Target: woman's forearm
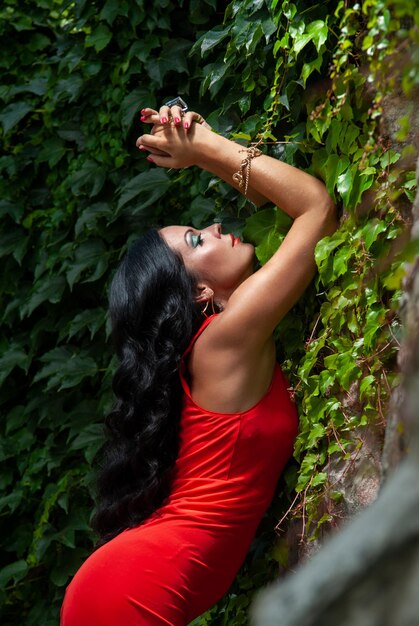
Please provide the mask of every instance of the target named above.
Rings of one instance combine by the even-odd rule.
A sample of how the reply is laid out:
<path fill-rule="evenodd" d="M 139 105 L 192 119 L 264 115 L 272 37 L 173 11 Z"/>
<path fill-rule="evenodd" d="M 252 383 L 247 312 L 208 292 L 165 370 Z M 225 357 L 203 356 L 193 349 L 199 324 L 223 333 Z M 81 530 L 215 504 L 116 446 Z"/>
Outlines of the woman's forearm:
<path fill-rule="evenodd" d="M 239 191 L 244 194 L 244 187 L 239 185 L 233 178 L 231 170 L 224 160 L 218 161 L 218 159 L 212 159 L 210 164 L 206 166 L 202 163 L 197 164 L 201 169 L 205 169 L 226 182 Z M 265 194 L 259 192 L 252 186 L 252 182 L 250 179 L 246 196 L 249 200 L 259 207 L 265 204 L 269 201 Z M 239 166 L 241 161 L 245 156 L 245 154 L 239 152 L 237 156 L 239 157 Z M 238 150 L 243 150 L 243 147 L 231 141 Z M 236 162 L 236 168 L 234 173 L 239 170 Z"/>
<path fill-rule="evenodd" d="M 214 174 L 241 191 L 245 190 L 232 178 L 237 172 L 242 173 L 247 179 L 249 165 L 242 171 L 241 164 L 247 153 L 246 148 L 226 138 L 195 122 L 187 132 L 183 127 L 159 124 L 159 116 L 151 109 L 148 121 L 154 124 L 151 134 L 143 135 L 137 139 L 137 148 L 148 150 L 151 154 L 149 158 L 159 166 L 181 168 L 195 165 Z M 314 211 L 320 222 L 334 220 L 334 205 L 323 183 L 309 174 L 269 156 L 261 155 L 251 159 L 249 182 L 246 195 L 258 206 L 268 200 L 282 209 L 295 220 Z M 326 230 L 330 229 L 330 224 L 326 224 Z"/>
<path fill-rule="evenodd" d="M 262 155 L 252 159 L 247 196 L 256 204 L 260 204 L 268 199 L 295 219 L 311 210 L 321 213 L 333 212 L 333 203 L 323 183 L 310 175 L 298 169 L 266 155 Z M 198 152 L 197 165 L 221 178 L 236 188 L 240 189 L 233 179 L 233 175 L 240 170 L 240 163 L 246 155 L 244 147 L 210 131 L 200 135 L 201 148 Z"/>

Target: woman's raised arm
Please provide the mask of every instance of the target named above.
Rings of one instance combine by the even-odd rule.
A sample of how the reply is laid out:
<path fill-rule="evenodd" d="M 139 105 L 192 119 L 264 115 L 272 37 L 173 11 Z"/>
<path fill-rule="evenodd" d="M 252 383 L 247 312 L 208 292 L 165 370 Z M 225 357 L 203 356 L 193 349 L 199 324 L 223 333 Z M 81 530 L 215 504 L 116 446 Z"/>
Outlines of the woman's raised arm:
<path fill-rule="evenodd" d="M 337 225 L 335 207 L 323 183 L 305 172 L 266 155 L 262 155 L 252 159 L 248 197 L 266 198 L 282 209 L 295 220 L 279 249 L 263 267 L 248 278 L 237 288 L 225 304 L 223 317 L 224 335 L 234 342 L 242 340 L 245 332 L 246 344 L 260 345 L 269 338 L 277 324 L 300 297 L 315 273 L 314 249 L 319 240 L 333 232 Z M 234 184 L 233 175 L 240 170 L 240 165 L 245 155 L 243 147 L 194 122 L 188 131 L 182 127 L 154 126 L 153 134 L 140 137 L 137 141 L 137 145 L 149 151 L 156 165 L 167 167 L 182 167 L 196 165 L 220 177 L 229 183 Z"/>

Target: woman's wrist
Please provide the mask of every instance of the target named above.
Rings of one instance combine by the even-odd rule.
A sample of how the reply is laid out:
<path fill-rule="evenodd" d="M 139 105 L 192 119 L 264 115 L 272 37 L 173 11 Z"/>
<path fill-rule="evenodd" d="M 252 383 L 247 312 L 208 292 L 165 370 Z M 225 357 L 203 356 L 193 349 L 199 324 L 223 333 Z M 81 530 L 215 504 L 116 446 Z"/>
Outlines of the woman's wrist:
<path fill-rule="evenodd" d="M 243 148 L 238 144 L 218 134 L 203 128 L 199 135 L 197 146 L 198 148 L 197 152 L 196 165 L 200 168 L 219 175 L 220 167 L 224 170 L 232 175 L 240 166 L 241 159 L 239 151 Z"/>
<path fill-rule="evenodd" d="M 242 163 L 245 157 L 243 150 L 247 150 L 243 146 L 235 142 L 213 132 L 209 132 L 208 134 L 200 136 L 198 142 L 199 146 L 195 163 L 200 168 L 210 172 L 220 178 L 245 195 L 252 202 L 257 206 L 265 204 L 268 200 L 266 196 L 260 191 L 256 191 L 253 187 L 252 182 L 252 176 L 247 176 L 248 171 L 246 167 L 242 169 Z M 240 173 L 244 175 L 244 182 L 241 184 L 234 175 Z"/>

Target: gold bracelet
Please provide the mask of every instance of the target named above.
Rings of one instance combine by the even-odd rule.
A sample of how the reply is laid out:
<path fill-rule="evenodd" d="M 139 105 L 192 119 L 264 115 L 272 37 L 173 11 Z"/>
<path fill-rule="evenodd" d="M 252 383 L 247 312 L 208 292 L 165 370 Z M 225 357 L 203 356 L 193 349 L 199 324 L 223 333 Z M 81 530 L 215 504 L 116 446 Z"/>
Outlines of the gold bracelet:
<path fill-rule="evenodd" d="M 246 152 L 247 155 L 241 162 L 240 170 L 232 175 L 233 181 L 237 183 L 240 189 L 244 186 L 244 190 L 243 192 L 246 197 L 247 193 L 250 176 L 251 164 L 252 159 L 262 155 L 262 151 L 253 146 L 246 149 L 238 151 L 241 152 Z"/>

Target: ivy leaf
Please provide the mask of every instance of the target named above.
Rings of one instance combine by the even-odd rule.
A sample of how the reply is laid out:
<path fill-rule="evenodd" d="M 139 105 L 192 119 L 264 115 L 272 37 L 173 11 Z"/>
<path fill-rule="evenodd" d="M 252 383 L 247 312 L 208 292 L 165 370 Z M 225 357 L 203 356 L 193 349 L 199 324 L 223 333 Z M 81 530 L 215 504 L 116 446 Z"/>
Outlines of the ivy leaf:
<path fill-rule="evenodd" d="M 316 446 L 319 440 L 323 438 L 326 432 L 326 428 L 321 424 L 317 423 L 311 427 L 307 444 L 307 448 L 312 448 Z"/>
<path fill-rule="evenodd" d="M 328 30 L 327 21 L 318 20 L 311 23 L 308 28 L 307 31 L 312 37 L 313 42 L 316 48 L 317 52 L 319 52 L 321 47 L 327 40 Z"/>
<path fill-rule="evenodd" d="M 22 318 L 31 315 L 34 310 L 43 303 L 47 301 L 54 303 L 59 302 L 65 289 L 65 282 L 63 276 L 54 275 L 49 276 L 44 276 L 34 284 L 27 301 L 21 308 L 21 314 Z"/>
<path fill-rule="evenodd" d="M 363 193 L 368 189 L 374 184 L 375 177 L 371 175 L 367 176 L 364 172 L 360 172 L 354 168 L 354 176 L 348 202 L 348 206 L 352 209 L 356 208 L 361 200 Z"/>
<path fill-rule="evenodd" d="M 161 48 L 161 43 L 159 38 L 151 34 L 149 34 L 143 38 L 139 41 L 134 41 L 130 48 L 128 55 L 130 59 L 133 55 L 143 63 L 147 63 L 150 59 L 152 49 Z"/>
<path fill-rule="evenodd" d="M 16 223 L 20 223 L 22 217 L 24 213 L 23 203 L 13 203 L 7 200 L 0 200 L 0 217 L 3 217 L 5 215 L 9 215 Z M 1 242 L 0 247 L 1 249 Z"/>
<path fill-rule="evenodd" d="M 60 331 L 60 341 L 65 337 L 70 338 L 79 333 L 87 328 L 90 332 L 90 339 L 93 339 L 94 336 L 105 322 L 105 311 L 101 308 L 97 308 L 93 309 L 89 309 L 81 312 L 74 317 L 69 324 L 69 325 Z"/>
<path fill-rule="evenodd" d="M 49 38 L 46 35 L 39 33 L 34 32 L 31 36 L 28 43 L 26 45 L 27 49 L 28 49 L 32 52 L 37 52 L 47 47 L 51 42 Z"/>
<path fill-rule="evenodd" d="M 16 405 L 8 414 L 6 420 L 6 426 L 5 431 L 6 435 L 10 434 L 17 429 L 23 426 L 27 420 L 27 416 L 25 413 L 25 407 L 21 405 Z M 3 366 L 1 366 L 1 370 L 2 376 L 3 374 Z M 4 380 L 5 376 L 3 376 L 3 379 Z M 2 384 L 2 380 L 0 384 Z"/>
<path fill-rule="evenodd" d="M 262 265 L 266 263 L 275 253 L 278 249 L 284 237 L 279 233 L 273 229 L 267 236 L 262 243 L 257 246 L 255 252 L 257 257 L 259 261 Z"/>
<path fill-rule="evenodd" d="M 43 78 L 34 78 L 27 83 L 23 85 L 18 85 L 13 87 L 10 91 L 10 95 L 13 96 L 17 94 L 28 92 L 39 96 L 43 96 L 46 92 L 48 87 L 48 83 L 47 79 Z"/>
<path fill-rule="evenodd" d="M 322 54 L 317 57 L 312 61 L 304 64 L 301 73 L 301 77 L 303 81 L 305 87 L 307 80 L 311 74 L 315 71 L 320 72 L 322 66 L 323 60 Z"/>
<path fill-rule="evenodd" d="M 265 37 L 266 43 L 268 43 L 271 36 L 271 35 L 275 33 L 277 29 L 277 27 L 274 21 L 269 17 L 261 21 L 261 25 L 263 33 Z"/>
<path fill-rule="evenodd" d="M 71 442 L 71 448 L 75 450 L 79 449 L 83 450 L 86 459 L 90 464 L 94 457 L 102 446 L 104 442 L 104 432 L 102 424 L 89 424 L 84 428 L 83 428 Z"/>
<path fill-rule="evenodd" d="M 85 138 L 83 134 L 80 130 L 76 128 L 72 129 L 68 128 L 69 129 L 61 129 L 57 130 L 57 135 L 61 138 L 69 142 L 74 142 L 77 144 L 77 148 L 83 150 L 85 145 Z"/>
<path fill-rule="evenodd" d="M 326 147 L 328 152 L 335 153 L 339 142 L 340 136 L 344 131 L 345 126 L 345 122 L 341 120 L 337 119 L 332 119 L 329 130 L 326 142 Z M 338 157 L 338 154 L 332 155 Z"/>
<path fill-rule="evenodd" d="M 93 46 L 98 53 L 107 46 L 110 41 L 112 37 L 112 33 L 106 25 L 100 24 L 91 34 L 87 35 L 85 41 L 87 46 Z"/>
<path fill-rule="evenodd" d="M 9 133 L 20 121 L 24 117 L 33 109 L 33 105 L 29 104 L 25 102 L 16 102 L 18 103 L 13 103 L 4 108 L 0 116 L 0 122 L 2 123 L 4 132 L 5 135 Z"/>
<path fill-rule="evenodd" d="M 328 192 L 333 198 L 335 195 L 335 188 L 337 181 L 342 162 L 341 157 L 337 154 L 331 153 L 327 158 L 325 165 L 325 181 Z"/>
<path fill-rule="evenodd" d="M 246 220 L 246 226 L 243 233 L 245 237 L 256 244 L 256 253 L 257 257 L 262 264 L 266 263 L 277 250 L 282 242 L 292 222 L 291 218 L 278 208 L 271 208 L 258 212 Z"/>
<path fill-rule="evenodd" d="M 322 20 L 316 20 L 308 25 L 306 32 L 302 34 L 298 33 L 295 33 L 293 45 L 293 51 L 298 55 L 305 46 L 312 40 L 318 52 L 327 39 L 328 31 L 327 23 Z"/>
<path fill-rule="evenodd" d="M 312 40 L 312 36 L 310 34 L 306 33 L 304 34 L 297 34 L 294 39 L 293 48 L 292 46 L 293 51 L 297 54 Z"/>
<path fill-rule="evenodd" d="M 216 95 L 222 87 L 225 80 L 228 74 L 229 65 L 225 63 L 217 63 L 215 64 L 210 64 L 204 68 L 206 75 L 206 79 L 202 83 L 200 89 L 200 94 L 201 96 L 209 89 L 213 98 Z"/>
<path fill-rule="evenodd" d="M 248 55 L 254 52 L 257 44 L 263 35 L 262 26 L 256 22 L 255 22 L 250 30 L 250 32 L 247 38 L 245 45 Z M 237 39 L 237 43 L 241 43 Z"/>
<path fill-rule="evenodd" d="M 183 39 L 170 39 L 165 45 L 157 58 L 151 58 L 149 61 L 146 69 L 151 79 L 157 83 L 161 87 L 163 86 L 163 82 L 165 77 L 168 72 L 172 71 L 178 73 L 188 73 L 188 67 L 186 59 L 186 52 L 191 48 L 191 42 Z"/>
<path fill-rule="evenodd" d="M 40 359 L 41 362 L 46 364 L 34 377 L 33 382 L 37 382 L 46 378 L 48 379 L 46 387 L 46 391 L 52 391 L 55 387 L 59 391 L 79 385 L 85 378 L 94 376 L 97 371 L 97 364 L 84 350 L 77 353 L 68 347 L 58 347 L 44 354 Z"/>
<path fill-rule="evenodd" d="M 338 250 L 334 256 L 333 261 L 333 271 L 332 280 L 336 279 L 340 276 L 346 273 L 349 261 L 351 257 L 351 253 L 348 251 L 347 247 L 343 247 Z"/>
<path fill-rule="evenodd" d="M 224 28 L 219 26 L 207 32 L 196 42 L 191 50 L 191 54 L 195 53 L 199 46 L 203 57 L 206 53 L 217 45 L 230 34 L 231 26 Z"/>
<path fill-rule="evenodd" d="M 126 135 L 133 121 L 135 116 L 139 111 L 142 106 L 151 106 L 154 100 L 154 96 L 148 89 L 140 87 L 127 95 L 123 100 L 121 104 L 121 120 L 124 133 Z"/>
<path fill-rule="evenodd" d="M 246 226 L 243 233 L 246 238 L 256 245 L 261 244 L 275 225 L 275 209 L 270 208 L 257 212 L 246 220 Z"/>
<path fill-rule="evenodd" d="M 214 217 L 214 202 L 208 198 L 201 196 L 197 196 L 191 203 L 187 212 L 188 216 L 188 221 L 192 223 L 195 228 L 199 229 L 203 228 L 205 223 L 207 223 L 211 216 Z"/>
<path fill-rule="evenodd" d="M 111 27 L 115 19 L 119 15 L 126 17 L 128 17 L 129 8 L 127 4 L 124 0 L 106 0 L 105 4 L 102 9 L 99 15 L 100 19 L 106 20 Z"/>
<path fill-rule="evenodd" d="M 4 381 L 15 367 L 22 369 L 27 372 L 31 361 L 30 357 L 17 342 L 12 342 L 6 351 L 0 358 L 0 385 L 2 385 Z"/>
<path fill-rule="evenodd" d="M 349 391 L 351 384 L 362 375 L 362 371 L 355 359 L 352 351 L 347 352 L 339 354 L 337 361 L 337 378 L 340 382 L 341 385 L 344 390 Z"/>
<path fill-rule="evenodd" d="M 344 206 L 349 207 L 349 200 L 352 188 L 352 185 L 355 171 L 353 166 L 349 166 L 343 173 L 338 176 L 336 186 L 339 193 L 342 197 L 344 204 Z"/>
<path fill-rule="evenodd" d="M 380 233 L 384 232 L 387 228 L 387 224 L 383 221 L 374 220 L 373 222 L 368 224 L 368 228 L 364 238 L 365 244 L 366 249 L 369 250 L 371 246 L 376 240 Z"/>
<path fill-rule="evenodd" d="M 311 482 L 312 487 L 316 487 L 322 484 L 326 483 L 328 477 L 326 472 L 318 472 L 314 477 L 312 483 Z M 332 517 L 330 515 L 326 515 L 323 517 L 327 520 L 328 520 Z"/>
<path fill-rule="evenodd" d="M 54 167 L 60 160 L 66 152 L 66 148 L 64 142 L 58 137 L 53 137 L 46 140 L 45 141 L 41 150 L 37 158 L 38 163 L 44 162 L 48 162 L 50 167 Z"/>
<path fill-rule="evenodd" d="M 28 571 L 28 566 L 25 560 L 21 559 L 4 567 L 0 570 L 0 589 L 4 589 L 8 585 L 11 580 L 16 584 L 17 582 L 25 577 Z"/>
<path fill-rule="evenodd" d="M 360 385 L 360 398 L 362 399 L 365 395 L 367 391 L 371 386 L 373 384 L 377 381 L 375 376 L 371 374 L 372 375 L 365 376 L 361 382 Z"/>
<path fill-rule="evenodd" d="M 89 197 L 92 197 L 98 194 L 102 188 L 105 182 L 105 172 L 102 166 L 101 166 L 96 162 L 89 159 L 73 174 L 70 176 L 69 181 L 72 191 L 76 196 L 88 192 Z"/>
<path fill-rule="evenodd" d="M 76 73 L 74 73 L 67 78 L 59 80 L 55 85 L 54 94 L 54 99 L 55 103 L 61 100 L 69 98 L 68 99 L 70 103 L 77 99 L 83 89 L 84 83 L 82 76 Z"/>
<path fill-rule="evenodd" d="M 98 221 L 102 218 L 106 218 L 107 225 L 116 219 L 115 211 L 110 203 L 101 202 L 92 204 L 85 208 L 76 222 L 74 231 L 77 238 L 84 230 L 90 232 L 96 230 L 98 227 Z"/>
<path fill-rule="evenodd" d="M 398 267 L 397 264 L 393 264 L 387 276 L 383 276 L 382 281 L 384 286 L 390 291 L 395 291 L 401 288 L 402 282 L 406 275 L 407 270 L 406 265 L 402 264 L 401 263 Z"/>
<path fill-rule="evenodd" d="M 67 582 L 70 577 L 74 575 L 74 574 L 88 555 L 85 549 L 79 548 L 74 548 L 70 550 L 60 550 L 57 555 L 57 559 L 50 573 L 50 581 L 58 587 L 63 587 Z M 57 534 L 56 539 L 65 546 L 70 546 L 72 538 L 75 536 L 75 528 L 65 528 L 61 533 Z"/>
<path fill-rule="evenodd" d="M 333 235 L 325 237 L 318 242 L 315 249 L 315 259 L 319 270 L 321 266 L 323 261 L 328 258 L 331 252 L 345 242 L 346 238 L 345 233 L 337 231 Z"/>
<path fill-rule="evenodd" d="M 120 187 L 119 191 L 121 195 L 120 196 L 117 207 L 118 210 L 139 196 L 144 199 L 141 201 L 137 201 L 136 207 L 136 211 L 143 209 L 154 203 L 158 199 L 164 195 L 170 186 L 170 179 L 164 170 L 160 169 L 151 169 L 136 176 L 127 183 Z"/>
<path fill-rule="evenodd" d="M 20 229 L 16 229 L 0 235 L 0 258 L 12 254 L 15 259 L 20 264 L 25 253 L 29 242 L 29 238 L 25 236 L 24 232 Z"/>
<path fill-rule="evenodd" d="M 92 272 L 83 282 L 92 282 L 101 277 L 108 267 L 108 263 L 106 249 L 102 240 L 95 239 L 86 241 L 79 245 L 74 254 L 74 258 L 70 264 L 70 269 L 67 270 L 66 277 L 71 290 L 75 282 L 79 282 L 81 275 L 88 270 Z"/>
<path fill-rule="evenodd" d="M 368 349 L 373 345 L 373 341 L 381 330 L 382 321 L 385 313 L 382 307 L 375 306 L 367 312 L 366 319 L 366 323 L 364 327 L 364 346 Z"/>

